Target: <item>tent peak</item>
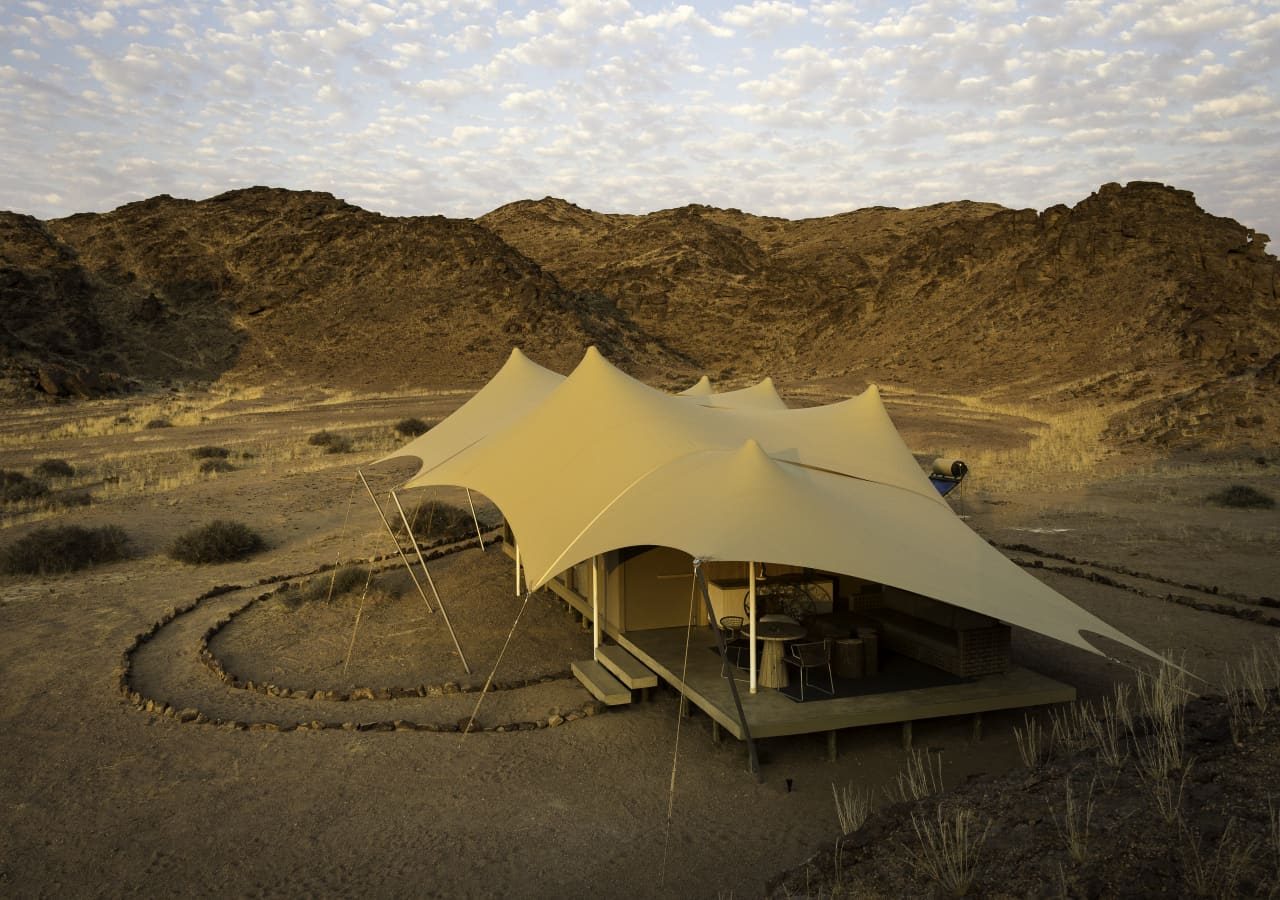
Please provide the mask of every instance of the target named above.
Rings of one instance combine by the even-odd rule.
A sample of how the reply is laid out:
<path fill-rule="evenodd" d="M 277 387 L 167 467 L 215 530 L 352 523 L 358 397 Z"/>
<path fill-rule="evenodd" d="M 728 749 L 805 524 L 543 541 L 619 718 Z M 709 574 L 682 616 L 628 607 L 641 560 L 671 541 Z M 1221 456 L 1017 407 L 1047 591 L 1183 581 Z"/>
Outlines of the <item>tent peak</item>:
<path fill-rule="evenodd" d="M 680 396 L 685 396 L 704 397 L 713 394 L 713 388 L 708 376 L 703 374 L 695 384 L 679 393 Z"/>

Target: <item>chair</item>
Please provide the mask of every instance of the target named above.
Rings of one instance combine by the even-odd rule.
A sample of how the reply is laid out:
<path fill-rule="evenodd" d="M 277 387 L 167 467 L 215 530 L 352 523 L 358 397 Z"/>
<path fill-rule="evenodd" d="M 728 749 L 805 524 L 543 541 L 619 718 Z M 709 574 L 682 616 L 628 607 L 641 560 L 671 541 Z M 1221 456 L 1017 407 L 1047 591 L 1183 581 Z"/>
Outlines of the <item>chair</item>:
<path fill-rule="evenodd" d="M 744 656 L 749 649 L 747 640 L 742 638 L 742 631 L 744 624 L 744 618 L 735 616 L 725 616 L 720 619 L 719 625 L 725 649 L 725 653 L 722 663 L 722 677 L 730 677 L 730 673 L 728 668 L 730 664 L 740 669 L 744 669 L 749 666 L 743 664 Z"/>
<path fill-rule="evenodd" d="M 794 643 L 788 646 L 788 653 L 783 659 L 785 664 L 797 667 L 800 672 L 800 698 L 802 702 L 805 698 L 805 688 L 810 687 L 834 697 L 834 680 L 831 667 L 830 645 L 826 640 L 806 643 Z M 809 681 L 809 670 L 826 668 L 828 673 L 829 689 L 825 689 Z"/>

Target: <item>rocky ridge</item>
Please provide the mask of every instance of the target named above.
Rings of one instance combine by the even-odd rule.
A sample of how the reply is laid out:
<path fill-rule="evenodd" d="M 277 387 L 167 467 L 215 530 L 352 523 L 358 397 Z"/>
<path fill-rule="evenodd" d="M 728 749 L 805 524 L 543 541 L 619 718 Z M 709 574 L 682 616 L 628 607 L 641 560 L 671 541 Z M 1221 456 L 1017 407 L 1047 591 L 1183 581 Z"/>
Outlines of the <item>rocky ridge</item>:
<path fill-rule="evenodd" d="M 1035 402 L 1094 402 L 1109 407 L 1112 440 L 1169 446 L 1260 446 L 1280 431 L 1280 270 L 1261 233 L 1201 210 L 1190 193 L 1154 183 L 1107 184 L 1079 203 L 1038 212 L 965 201 L 907 210 L 879 207 L 796 222 L 697 205 L 640 215 L 600 214 L 554 198 L 508 204 L 476 220 L 380 216 L 321 193 L 250 188 L 195 202 L 161 196 L 113 210 L 47 221 L 0 212 L 0 301 L 7 312 L 0 334 L 0 365 L 11 396 L 93 394 L 133 383 L 226 380 L 252 384 L 292 383 L 366 390 L 481 382 L 516 344 L 545 365 L 567 372 L 592 342 L 630 371 L 654 381 L 673 384 L 703 370 L 729 383 L 771 374 L 781 382 L 816 382 L 851 391 L 868 381 L 920 390 Z"/>

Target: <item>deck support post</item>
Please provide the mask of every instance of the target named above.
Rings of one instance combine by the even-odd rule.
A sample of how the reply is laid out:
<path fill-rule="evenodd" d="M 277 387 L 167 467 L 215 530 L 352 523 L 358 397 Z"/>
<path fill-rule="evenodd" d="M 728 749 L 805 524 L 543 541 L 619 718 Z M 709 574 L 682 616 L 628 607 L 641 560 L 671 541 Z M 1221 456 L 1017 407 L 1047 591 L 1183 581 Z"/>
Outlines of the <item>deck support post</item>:
<path fill-rule="evenodd" d="M 757 597 L 755 569 L 755 562 L 748 562 L 749 572 L 749 680 L 751 694 L 756 694 L 758 681 L 757 640 L 757 609 L 756 605 Z"/>
<path fill-rule="evenodd" d="M 704 574 L 701 568 L 701 559 L 694 559 L 694 575 L 699 589 L 702 595 L 709 623 L 716 637 L 718 650 L 722 660 L 728 658 L 723 632 L 719 627 Z M 749 771 L 760 781 L 759 762 L 756 747 L 751 735 L 735 679 L 729 678 L 727 680 L 735 706 L 742 733 L 748 747 Z"/>
<path fill-rule="evenodd" d="M 711 733 L 713 744 L 719 745 L 722 741 L 721 727 L 718 721 L 713 718 L 712 723 Z"/>
<path fill-rule="evenodd" d="M 837 750 L 837 731 L 833 729 L 827 732 L 827 760 L 830 762 L 836 762 L 838 753 Z"/>
<path fill-rule="evenodd" d="M 592 557 L 591 578 L 592 618 L 593 622 L 593 658 L 598 661 L 599 649 L 601 642 L 601 631 L 599 601 L 599 556 Z"/>
<path fill-rule="evenodd" d="M 902 723 L 902 744 L 904 749 L 910 750 L 912 747 L 912 721 L 906 721 Z"/>
<path fill-rule="evenodd" d="M 687 697 L 682 694 L 679 703 L 679 710 L 681 717 L 687 719 L 692 718 L 692 706 L 688 701 Z"/>
<path fill-rule="evenodd" d="M 515 543 L 514 553 L 515 563 L 515 594 L 517 598 L 521 596 L 521 560 L 519 543 Z"/>
<path fill-rule="evenodd" d="M 972 729 L 972 740 L 975 744 L 982 741 L 982 713 L 978 712 L 973 714 Z"/>

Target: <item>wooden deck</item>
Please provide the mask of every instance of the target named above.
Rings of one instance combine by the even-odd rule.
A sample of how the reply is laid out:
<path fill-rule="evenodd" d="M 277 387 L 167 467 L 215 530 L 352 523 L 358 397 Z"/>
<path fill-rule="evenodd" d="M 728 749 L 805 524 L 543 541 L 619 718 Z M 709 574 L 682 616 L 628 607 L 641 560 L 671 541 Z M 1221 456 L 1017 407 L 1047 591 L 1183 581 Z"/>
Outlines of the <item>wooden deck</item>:
<path fill-rule="evenodd" d="M 1073 701 L 1076 696 L 1075 688 L 1026 669 L 1013 667 L 1005 674 L 984 676 L 967 683 L 798 703 L 776 690 L 762 688 L 753 696 L 744 680 L 737 684 L 752 738 L 833 731 L 856 726 L 910 722 L 930 718 L 963 715 Z M 744 738 L 728 684 L 722 676 L 720 657 L 709 650 L 716 640 L 707 628 L 694 628 L 688 644 L 688 670 L 684 670 L 686 634 L 684 627 L 609 634 L 613 639 L 677 689 L 683 681 L 687 698 L 737 739 Z"/>

